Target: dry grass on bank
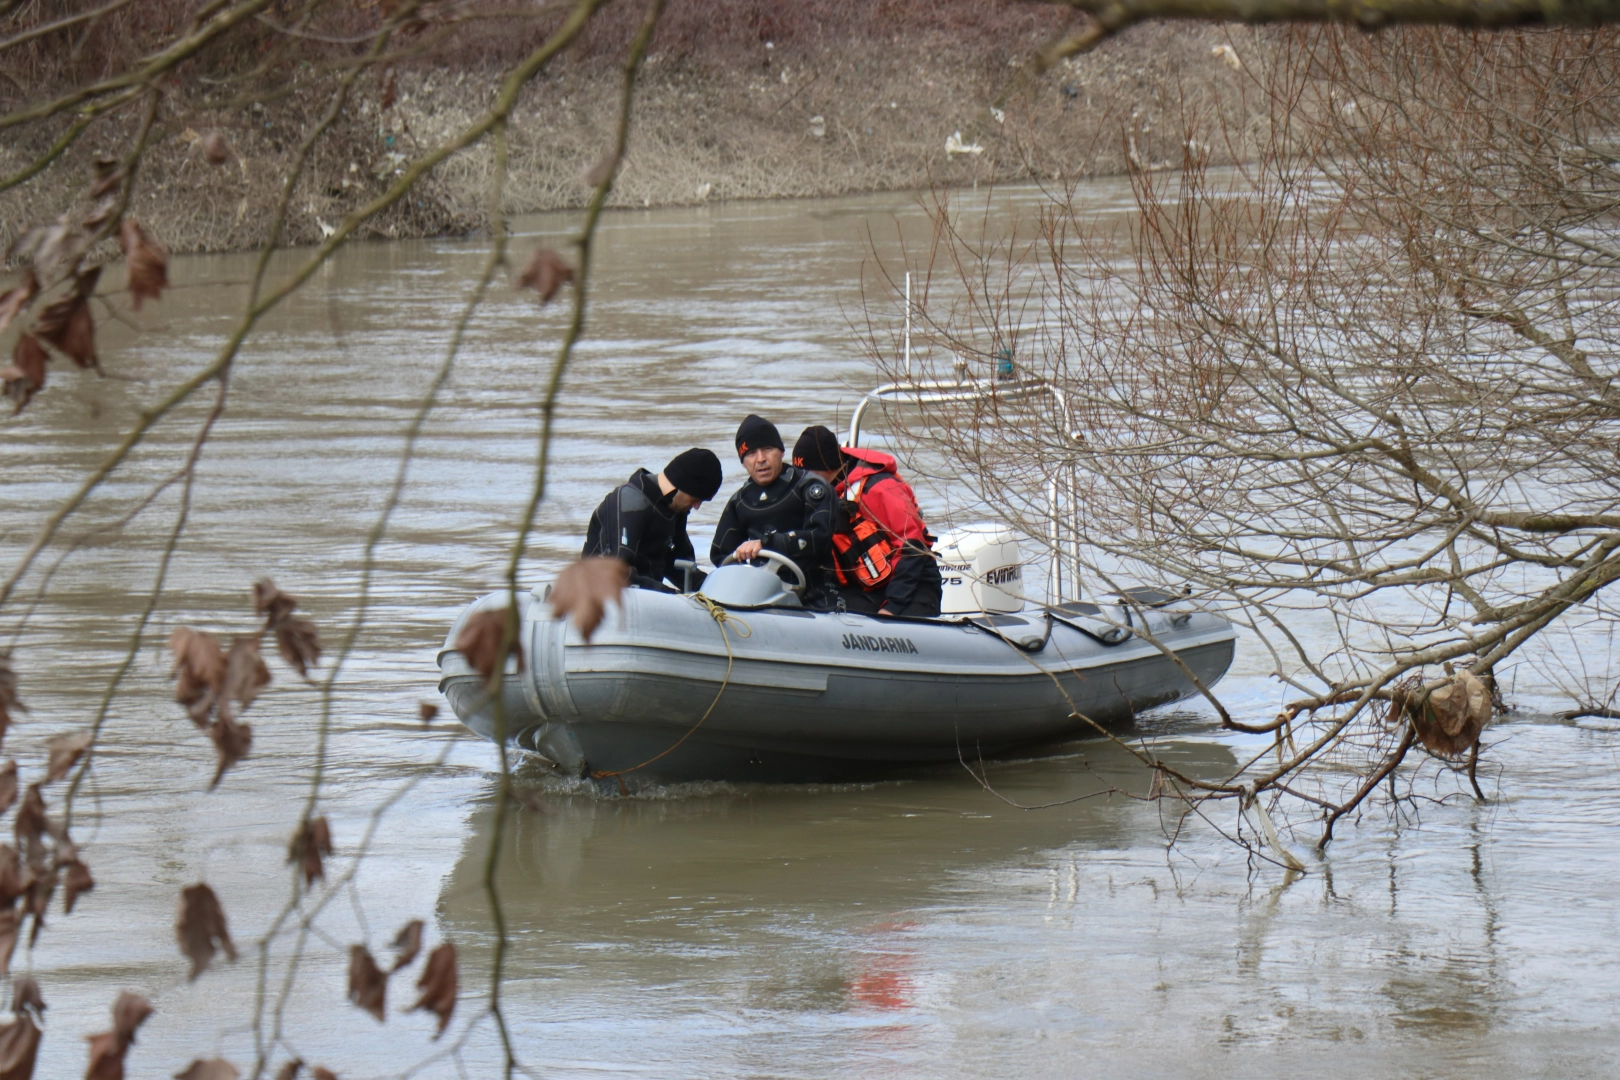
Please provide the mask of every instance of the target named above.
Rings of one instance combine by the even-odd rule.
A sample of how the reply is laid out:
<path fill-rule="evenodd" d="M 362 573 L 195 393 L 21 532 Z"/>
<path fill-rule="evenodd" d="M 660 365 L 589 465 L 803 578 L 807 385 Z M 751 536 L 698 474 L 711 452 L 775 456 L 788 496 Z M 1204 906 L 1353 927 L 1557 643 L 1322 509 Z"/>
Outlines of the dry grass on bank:
<path fill-rule="evenodd" d="M 1142 26 L 1043 76 L 1031 77 L 1021 64 L 1060 24 L 1060 15 L 1041 5 L 907 0 L 766 5 L 745 0 L 674 0 L 639 89 L 636 126 L 613 202 L 620 207 L 816 195 L 1119 172 L 1129 152 L 1178 159 L 1160 121 L 1189 101 L 1241 130 L 1245 76 L 1211 54 L 1215 44 L 1232 43 L 1240 55 L 1256 53 L 1264 39 L 1248 31 L 1206 26 Z M 216 70 L 168 93 L 160 120 L 167 138 L 144 162 L 133 210 L 176 251 L 243 249 L 260 243 L 293 149 L 328 102 L 334 54 L 285 57 L 246 95 L 243 82 Z M 392 71 L 390 84 L 368 77 L 319 146 L 295 195 L 287 241 L 305 245 L 385 186 L 399 167 L 487 107 L 500 64 L 540 38 L 549 21 L 536 19 L 505 35 L 495 23 L 458 29 L 428 55 Z M 634 21 L 632 7 L 615 4 L 580 43 L 526 90 L 513 126 L 505 210 L 518 213 L 579 206 L 588 192 L 580 177 L 602 156 L 616 103 L 618 73 L 611 57 Z M 366 234 L 383 238 L 467 233 L 484 225 L 491 151 L 481 146 L 446 163 L 402 203 L 376 218 Z M 94 159 L 124 146 L 137 120 L 128 112 L 109 117 L 71 152 L 30 184 L 0 194 L 0 242 L 29 224 L 56 219 L 84 186 Z M 0 169 L 13 170 L 57 134 L 42 127 L 0 146 Z M 217 170 L 203 162 L 200 137 L 213 129 L 227 136 L 232 157 Z M 112 62 L 94 35 L 56 75 L 66 79 L 91 61 Z M 227 60 L 242 67 L 277 41 L 262 35 L 235 45 Z M 13 80 L 40 72 L 44 55 L 38 50 L 8 60 Z M 956 133 L 982 153 L 947 154 L 945 141 Z M 151 34 L 132 25 L 125 46 Z M 345 8 L 356 24 L 373 15 Z"/>

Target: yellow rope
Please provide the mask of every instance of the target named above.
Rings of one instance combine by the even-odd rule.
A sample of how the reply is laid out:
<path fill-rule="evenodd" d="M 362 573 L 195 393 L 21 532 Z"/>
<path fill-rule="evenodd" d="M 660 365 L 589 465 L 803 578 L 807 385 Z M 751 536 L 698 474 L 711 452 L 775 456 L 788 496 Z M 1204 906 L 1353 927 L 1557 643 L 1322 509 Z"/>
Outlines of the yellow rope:
<path fill-rule="evenodd" d="M 728 628 L 732 623 L 741 629 L 737 631 L 739 639 L 751 637 L 751 626 L 705 595 L 700 592 L 692 594 L 692 598 L 704 606 L 719 627 L 727 654 L 727 668 L 721 685 L 710 705 L 701 718 L 674 743 L 658 754 L 630 768 L 611 771 L 594 771 L 590 774 L 593 779 L 618 778 L 621 794 L 628 794 L 621 776 L 641 769 L 659 760 L 679 747 L 708 719 L 729 684 L 734 662 L 734 658 Z"/>

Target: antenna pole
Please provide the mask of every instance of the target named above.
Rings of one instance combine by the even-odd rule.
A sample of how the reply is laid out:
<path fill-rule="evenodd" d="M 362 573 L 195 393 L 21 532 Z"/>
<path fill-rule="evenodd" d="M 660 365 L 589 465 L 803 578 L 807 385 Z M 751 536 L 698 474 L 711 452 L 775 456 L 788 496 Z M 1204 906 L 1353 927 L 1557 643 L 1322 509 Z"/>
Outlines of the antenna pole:
<path fill-rule="evenodd" d="M 912 310 L 911 287 L 911 272 L 907 270 L 905 278 L 905 317 L 904 340 L 904 363 L 907 382 L 911 377 L 911 330 Z"/>

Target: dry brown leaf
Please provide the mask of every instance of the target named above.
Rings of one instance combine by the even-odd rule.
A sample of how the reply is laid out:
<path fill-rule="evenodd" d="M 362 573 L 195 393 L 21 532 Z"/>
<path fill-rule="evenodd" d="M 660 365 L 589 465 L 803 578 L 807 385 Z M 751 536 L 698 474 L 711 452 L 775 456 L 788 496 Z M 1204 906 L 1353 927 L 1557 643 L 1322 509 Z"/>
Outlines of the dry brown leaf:
<path fill-rule="evenodd" d="M 538 294 L 542 304 L 552 299 L 563 284 L 573 280 L 574 271 L 555 250 L 547 248 L 536 249 L 520 276 L 519 283 L 521 287 L 534 289 Z"/>
<path fill-rule="evenodd" d="M 240 1080 L 240 1072 L 234 1065 L 221 1058 L 195 1060 L 184 1071 L 174 1074 L 174 1080 Z"/>
<path fill-rule="evenodd" d="M 321 653 L 317 629 L 310 620 L 290 616 L 281 620 L 275 625 L 274 632 L 279 652 L 284 662 L 298 671 L 301 676 L 307 677 L 307 669 L 317 664 Z"/>
<path fill-rule="evenodd" d="M 4 395 L 15 401 L 14 412 L 20 412 L 45 384 L 48 355 L 43 347 L 31 334 L 20 334 L 14 345 L 12 363 L 0 371 L 0 380 L 4 386 Z"/>
<path fill-rule="evenodd" d="M 440 709 L 437 704 L 429 702 L 421 702 L 419 708 L 421 722 L 425 725 L 432 723 L 436 718 Z M 4 807 L 0 807 L 0 812 L 3 812 Z"/>
<path fill-rule="evenodd" d="M 45 916 L 48 911 L 51 897 L 58 882 L 58 872 L 54 869 L 45 869 L 33 868 L 30 873 L 31 880 L 24 904 L 25 914 L 33 916 L 33 923 L 29 938 L 29 947 L 33 948 L 45 925 Z"/>
<path fill-rule="evenodd" d="M 136 1030 L 148 1019 L 154 1010 L 150 1002 L 143 996 L 130 991 L 122 991 L 114 1002 L 113 1011 L 115 1032 L 129 1043 L 134 1043 Z"/>
<path fill-rule="evenodd" d="M 64 890 L 64 914 L 71 914 L 78 896 L 94 889 L 95 882 L 86 865 L 76 857 L 62 862 L 62 886 Z"/>
<path fill-rule="evenodd" d="M 237 954 L 229 935 L 225 915 L 217 897 L 208 885 L 200 883 L 183 890 L 180 914 L 176 926 L 177 938 L 182 952 L 192 960 L 192 968 L 189 978 L 193 981 L 210 966 L 217 949 L 223 949 L 230 960 L 235 961 Z"/>
<path fill-rule="evenodd" d="M 28 886 L 28 880 L 25 874 L 23 862 L 17 850 L 10 845 L 0 844 L 0 905 L 9 907 L 14 900 L 26 893 Z"/>
<path fill-rule="evenodd" d="M 94 162 L 95 178 L 89 191 L 89 198 L 97 199 L 114 191 L 122 184 L 124 173 L 118 162 L 112 159 L 99 159 Z"/>
<path fill-rule="evenodd" d="M 18 285 L 0 294 L 0 332 L 3 332 L 21 310 L 38 292 L 38 280 L 32 268 L 26 270 L 22 282 Z"/>
<path fill-rule="evenodd" d="M 554 582 L 549 601 L 556 617 L 570 616 L 583 638 L 588 642 L 601 622 L 607 602 L 620 600 L 623 589 L 629 585 L 629 566 L 619 559 L 610 557 L 592 557 L 579 560 L 562 571 Z"/>
<path fill-rule="evenodd" d="M 139 312 L 144 299 L 160 300 L 162 288 L 168 287 L 167 269 L 170 253 L 148 230 L 133 218 L 125 218 L 120 226 L 119 240 L 127 262 L 127 280 L 133 308 Z"/>
<path fill-rule="evenodd" d="M 325 816 L 312 819 L 306 819 L 295 834 L 289 847 L 288 862 L 297 864 L 304 878 L 306 887 L 324 876 L 323 857 L 334 853 L 329 825 Z"/>
<path fill-rule="evenodd" d="M 317 1066 L 313 1068 L 312 1076 L 312 1080 L 338 1080 L 337 1075 L 327 1068 L 321 1066 Z"/>
<path fill-rule="evenodd" d="M 364 945 L 351 945 L 348 975 L 348 996 L 350 1001 L 371 1014 L 380 1022 L 385 1019 L 385 998 L 387 977 L 380 969 Z"/>
<path fill-rule="evenodd" d="M 390 947 L 398 952 L 395 961 L 389 974 L 411 963 L 420 951 L 424 924 L 422 920 L 411 920 L 400 930 Z"/>
<path fill-rule="evenodd" d="M 170 678 L 176 679 L 175 700 L 185 705 L 194 723 L 201 727 L 207 727 L 210 712 L 223 695 L 228 663 L 224 651 L 211 635 L 179 626 L 170 635 L 169 647 L 175 659 Z"/>
<path fill-rule="evenodd" d="M 435 1039 L 442 1035 L 448 1025 L 455 1007 L 458 989 L 456 949 L 452 943 L 446 942 L 439 946 L 430 954 L 417 985 L 423 992 L 411 1011 L 426 1009 L 437 1014 L 439 1021 Z"/>
<path fill-rule="evenodd" d="M 205 160 L 211 165 L 218 167 L 224 165 L 229 159 L 229 148 L 226 140 L 222 133 L 217 130 L 212 130 L 201 141 L 201 146 Z"/>
<path fill-rule="evenodd" d="M 39 784 L 31 784 L 27 788 L 14 822 L 14 832 L 18 842 L 18 849 L 32 860 L 33 854 L 41 845 L 41 838 L 49 826 L 46 815 L 46 807 Z"/>
<path fill-rule="evenodd" d="M 277 1074 L 277 1080 L 295 1080 L 303 1065 L 302 1059 L 295 1059 L 285 1062 Z"/>
<path fill-rule="evenodd" d="M 11 1021 L 0 1025 L 0 1080 L 31 1080 L 41 1037 L 41 1032 L 34 1018 L 28 1015 L 20 1015 Z"/>
<path fill-rule="evenodd" d="M 81 368 L 99 368 L 94 339 L 94 322 L 89 303 L 100 275 L 100 267 L 84 272 L 75 279 L 73 292 L 48 306 L 42 311 L 33 329 L 37 336 L 53 346 Z"/>
<path fill-rule="evenodd" d="M 86 731 L 77 733 L 52 737 L 47 742 L 49 756 L 46 776 L 43 783 L 48 784 L 64 777 L 80 759 L 85 751 L 90 746 L 93 736 L 92 732 Z"/>
<path fill-rule="evenodd" d="M 252 742 L 252 731 L 249 725 L 235 720 L 228 715 L 221 714 L 209 729 L 209 735 L 216 748 L 217 760 L 216 772 L 209 786 L 210 791 L 216 788 L 226 771 L 249 754 Z"/>
<path fill-rule="evenodd" d="M 16 802 L 18 793 L 18 772 L 17 765 L 14 759 L 8 759 L 4 765 L 0 765 L 0 814 L 2 814 Z"/>
<path fill-rule="evenodd" d="M 296 607 L 297 601 L 294 597 L 280 590 L 270 578 L 264 578 L 254 584 L 253 593 L 255 613 L 266 616 L 266 628 L 271 628 L 276 623 L 288 616 Z"/>
<path fill-rule="evenodd" d="M 224 686 L 226 699 L 238 702 L 243 709 L 249 707 L 262 688 L 271 682 L 270 673 L 262 658 L 259 637 L 236 637 L 227 658 L 227 668 Z"/>
<path fill-rule="evenodd" d="M 46 281 L 56 280 L 59 271 L 72 268 L 82 258 L 90 240 L 90 234 L 64 213 L 53 225 L 33 227 L 21 233 L 7 251 L 6 258 L 29 258 L 39 277 Z"/>
<path fill-rule="evenodd" d="M 379 103 L 379 111 L 385 111 L 392 107 L 397 99 L 397 84 L 394 70 L 389 68 L 383 80 L 381 97 Z"/>
<path fill-rule="evenodd" d="M 42 1019 L 43 1013 L 47 1008 L 38 982 L 31 976 L 22 976 L 14 981 L 10 1007 L 13 1013 L 31 1012 L 37 1018 Z"/>
<path fill-rule="evenodd" d="M 124 1080 L 124 1057 L 129 1045 L 114 1031 L 108 1031 L 86 1037 L 89 1043 L 89 1064 L 84 1080 Z"/>
<path fill-rule="evenodd" d="M 469 617 L 456 638 L 455 647 L 486 680 L 490 680 L 500 663 L 501 643 L 505 633 L 507 608 L 478 612 Z M 514 640 L 509 651 L 517 656 L 519 671 L 524 666 L 521 646 Z"/>
<path fill-rule="evenodd" d="M 9 967 L 19 936 L 19 916 L 14 907 L 7 906 L 0 909 L 0 978 L 9 976 Z"/>
<path fill-rule="evenodd" d="M 13 709 L 26 710 L 19 701 L 17 695 L 17 679 L 8 650 L 0 649 L 0 742 L 2 742 L 6 731 L 11 721 L 10 713 Z"/>

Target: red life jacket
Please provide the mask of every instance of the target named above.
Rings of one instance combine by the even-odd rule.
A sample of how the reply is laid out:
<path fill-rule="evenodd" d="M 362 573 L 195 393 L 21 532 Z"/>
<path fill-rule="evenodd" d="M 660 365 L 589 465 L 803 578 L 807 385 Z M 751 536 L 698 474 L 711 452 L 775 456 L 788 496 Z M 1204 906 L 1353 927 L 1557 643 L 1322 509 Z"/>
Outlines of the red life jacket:
<path fill-rule="evenodd" d="M 856 583 L 869 591 L 883 586 L 892 575 L 902 552 L 903 540 L 892 534 L 865 512 L 860 500 L 868 486 L 894 476 L 886 471 L 865 475 L 851 482 L 844 492 L 844 507 L 850 527 L 849 532 L 837 531 L 832 538 L 834 571 L 839 584 L 845 586 Z"/>

